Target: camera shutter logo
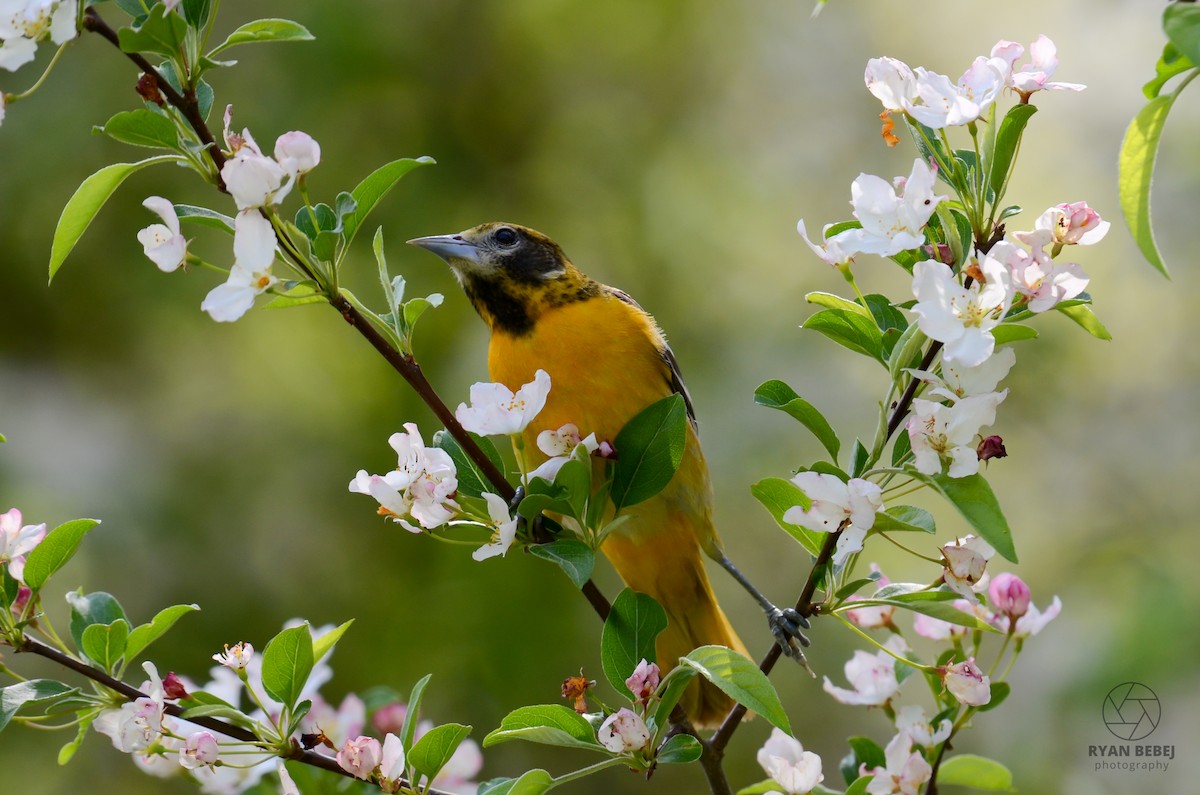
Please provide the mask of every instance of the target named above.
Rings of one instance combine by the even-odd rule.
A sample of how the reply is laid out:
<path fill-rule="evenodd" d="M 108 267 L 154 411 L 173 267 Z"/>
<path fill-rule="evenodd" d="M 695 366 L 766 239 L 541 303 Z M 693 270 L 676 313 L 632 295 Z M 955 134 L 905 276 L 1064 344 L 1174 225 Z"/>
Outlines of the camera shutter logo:
<path fill-rule="evenodd" d="M 1155 693 L 1148 686 L 1135 682 L 1127 682 L 1114 687 L 1105 698 L 1103 706 L 1103 721 L 1112 734 L 1122 740 L 1131 742 L 1143 739 L 1153 733 L 1161 718 L 1161 704 Z"/>

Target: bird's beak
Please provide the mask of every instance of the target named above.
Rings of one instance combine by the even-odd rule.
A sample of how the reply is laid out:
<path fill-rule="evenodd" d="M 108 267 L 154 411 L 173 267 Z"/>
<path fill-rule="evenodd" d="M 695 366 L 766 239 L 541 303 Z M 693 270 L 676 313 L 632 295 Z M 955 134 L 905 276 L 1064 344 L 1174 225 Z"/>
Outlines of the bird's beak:
<path fill-rule="evenodd" d="M 464 239 L 461 234 L 422 237 L 409 240 L 406 243 L 424 248 L 450 263 L 456 260 L 464 260 L 474 263 L 481 263 L 479 251 L 475 244 Z"/>

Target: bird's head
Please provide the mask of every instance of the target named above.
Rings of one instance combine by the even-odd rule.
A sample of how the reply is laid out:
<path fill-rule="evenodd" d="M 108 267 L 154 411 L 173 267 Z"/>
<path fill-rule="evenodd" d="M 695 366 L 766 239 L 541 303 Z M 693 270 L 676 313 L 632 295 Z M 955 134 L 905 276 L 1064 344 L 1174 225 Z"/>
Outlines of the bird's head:
<path fill-rule="evenodd" d="M 586 277 L 573 266 L 556 243 L 540 232 L 511 223 L 489 222 L 456 234 L 416 238 L 407 242 L 431 251 L 447 262 L 477 311 L 493 329 L 519 336 L 529 334 L 540 315 L 548 309 L 599 295 L 600 285 Z"/>

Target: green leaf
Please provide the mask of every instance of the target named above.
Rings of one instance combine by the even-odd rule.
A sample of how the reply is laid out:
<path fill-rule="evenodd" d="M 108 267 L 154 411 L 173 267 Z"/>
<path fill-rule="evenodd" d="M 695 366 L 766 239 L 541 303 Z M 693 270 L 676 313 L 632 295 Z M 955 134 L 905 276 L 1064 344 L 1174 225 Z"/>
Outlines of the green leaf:
<path fill-rule="evenodd" d="M 91 529 L 98 525 L 100 521 L 89 519 L 78 519 L 64 523 L 49 533 L 27 556 L 24 573 L 25 583 L 32 591 L 39 591 L 49 578 L 60 569 L 73 557 L 84 537 Z"/>
<path fill-rule="evenodd" d="M 1011 693 L 1011 685 L 1007 682 L 992 682 L 990 686 L 990 701 L 986 704 L 976 709 L 981 712 L 988 711 L 994 709 L 1004 702 Z"/>
<path fill-rule="evenodd" d="M 873 781 L 874 775 L 862 776 L 855 780 L 847 789 L 844 795 L 866 795 L 868 785 Z"/>
<path fill-rule="evenodd" d="M 480 786 L 477 795 L 541 795 L 553 787 L 555 782 L 552 776 L 543 769 L 534 769 L 528 771 L 517 778 L 499 778 L 486 782 Z"/>
<path fill-rule="evenodd" d="M 165 5 L 159 4 L 152 8 L 148 16 L 135 27 L 123 28 L 118 31 L 118 39 L 121 50 L 128 53 L 152 52 L 161 54 L 171 59 L 181 55 L 188 28 L 188 24 L 183 17 L 166 9 Z"/>
<path fill-rule="evenodd" d="M 282 19 L 260 19 L 242 25 L 237 29 L 223 42 L 207 54 L 210 58 L 231 47 L 241 44 L 280 41 L 311 41 L 315 37 L 302 25 L 293 21 Z"/>
<path fill-rule="evenodd" d="M 1009 175 L 1010 169 L 1024 130 L 1029 120 L 1038 110 L 1037 106 L 1030 104 L 1016 104 L 1009 110 L 1000 124 L 997 135 L 995 152 L 990 168 L 989 184 L 992 191 L 998 196 L 1002 194 Z"/>
<path fill-rule="evenodd" d="M 281 632 L 268 642 L 262 656 L 262 684 L 268 695 L 290 708 L 295 705 L 312 669 L 314 663 L 313 644 L 308 624 L 304 623 Z"/>
<path fill-rule="evenodd" d="M 680 733 L 670 737 L 657 752 L 656 761 L 665 764 L 685 764 L 698 760 L 702 754 L 703 749 L 699 741 L 693 735 Z"/>
<path fill-rule="evenodd" d="M 768 779 L 743 788 L 737 791 L 736 795 L 764 795 L 772 792 L 779 793 L 782 787 L 772 779 Z"/>
<path fill-rule="evenodd" d="M 915 368 L 919 367 L 923 353 L 924 346 L 928 339 L 920 329 L 918 324 L 912 323 L 902 334 L 893 346 L 888 358 L 888 367 L 891 378 L 896 382 L 900 379 L 905 368 Z"/>
<path fill-rule="evenodd" d="M 82 634 L 83 645 L 82 650 L 90 659 L 110 674 L 125 654 L 126 646 L 129 635 L 129 623 L 124 619 L 119 619 L 110 624 L 94 624 L 87 627 Z"/>
<path fill-rule="evenodd" d="M 680 665 L 691 668 L 732 698 L 763 717 L 775 726 L 788 733 L 792 733 L 789 721 L 773 685 L 753 661 L 732 650 L 721 646 L 702 646 L 680 660 Z"/>
<path fill-rule="evenodd" d="M 83 717 L 78 725 L 76 735 L 74 739 L 63 746 L 59 751 L 57 758 L 57 762 L 60 766 L 64 766 L 69 763 L 86 737 L 91 726 L 94 720 L 94 717 Z"/>
<path fill-rule="evenodd" d="M 641 660 L 656 662 L 655 642 L 658 636 L 668 625 L 668 619 L 662 607 L 650 596 L 625 588 L 614 601 L 608 617 L 605 621 L 601 641 L 601 654 L 604 673 L 615 690 L 627 696 L 632 695 L 625 683 Z M 674 661 L 663 661 L 669 664 Z"/>
<path fill-rule="evenodd" d="M 996 346 L 1008 343 L 1030 339 L 1034 339 L 1038 337 L 1038 331 L 1032 327 L 1016 323 L 1002 323 L 992 329 L 992 334 L 995 340 Z"/>
<path fill-rule="evenodd" d="M 877 513 L 873 529 L 880 532 L 905 531 L 912 531 L 930 533 L 936 533 L 936 526 L 934 518 L 927 510 L 912 506 L 900 505 L 889 508 L 883 512 Z"/>
<path fill-rule="evenodd" d="M 884 363 L 881 333 L 873 320 L 857 313 L 838 309 L 825 309 L 810 317 L 802 324 L 802 328 L 815 330 L 842 346 Z"/>
<path fill-rule="evenodd" d="M 833 428 L 819 410 L 803 399 L 787 384 L 778 380 L 771 380 L 762 384 L 755 390 L 754 399 L 757 404 L 782 411 L 799 421 L 814 434 L 833 458 L 837 458 L 840 447 L 840 442 Z"/>
<path fill-rule="evenodd" d="M 868 769 L 887 766 L 884 750 L 872 739 L 862 736 L 848 737 L 848 742 L 858 764 L 855 768 L 857 774 L 858 765 L 866 765 Z"/>
<path fill-rule="evenodd" d="M 427 674 L 416 682 L 407 701 L 407 711 L 402 725 L 401 734 L 402 747 L 407 749 L 412 746 L 424 692 L 433 674 Z"/>
<path fill-rule="evenodd" d="M 416 159 L 406 158 L 393 161 L 375 170 L 354 188 L 351 195 L 357 206 L 354 214 L 345 218 L 343 235 L 348 247 L 365 220 L 378 202 L 387 194 L 402 177 L 417 167 L 435 162 L 431 157 L 421 157 Z"/>
<path fill-rule="evenodd" d="M 1143 92 L 1147 100 L 1152 100 L 1158 96 L 1165 84 L 1175 77 L 1194 68 L 1195 64 L 1192 60 L 1182 54 L 1173 43 L 1169 42 L 1164 46 L 1163 52 L 1156 65 L 1156 76 L 1144 85 Z"/>
<path fill-rule="evenodd" d="M 77 649 L 82 651 L 83 643 L 83 634 L 87 627 L 96 624 L 110 624 L 117 620 L 126 618 L 124 611 L 116 598 L 106 592 L 95 592 L 85 596 L 75 592 L 69 592 L 66 597 L 71 609 L 70 632 Z"/>
<path fill-rule="evenodd" d="M 831 309 L 850 312 L 869 319 L 873 319 L 871 312 L 856 301 L 850 300 L 837 295 L 821 291 L 814 291 L 805 295 L 805 301 Z"/>
<path fill-rule="evenodd" d="M 1154 267 L 1169 278 L 1169 273 L 1157 246 L 1152 229 L 1150 209 L 1151 185 L 1158 147 L 1168 113 L 1184 84 L 1172 94 L 1161 96 L 1149 102 L 1135 117 L 1126 131 L 1119 155 L 1119 197 L 1124 218 L 1143 256 Z"/>
<path fill-rule="evenodd" d="M 563 538 L 548 543 L 531 545 L 527 548 L 533 556 L 552 562 L 559 566 L 577 588 L 581 588 L 590 579 L 595 563 L 595 555 L 589 546 L 578 540 Z"/>
<path fill-rule="evenodd" d="M 752 494 L 771 514 L 777 524 L 814 556 L 818 555 L 823 544 L 824 535 L 784 521 L 783 516 L 791 507 L 800 506 L 805 510 L 811 508 L 811 501 L 803 491 L 789 480 L 771 477 L 759 481 L 751 487 Z"/>
<path fill-rule="evenodd" d="M 684 399 L 677 393 L 649 405 L 632 418 L 621 430 L 614 441 L 618 457 L 614 472 L 611 497 L 615 510 L 634 505 L 656 495 L 670 482 L 679 466 L 684 452 L 688 419 Z"/>
<path fill-rule="evenodd" d="M 137 110 L 119 112 L 110 118 L 104 125 L 94 128 L 96 132 L 101 132 L 120 142 L 143 147 L 177 149 L 179 145 L 178 134 L 175 126 L 167 116 L 147 109 L 135 109 Z"/>
<path fill-rule="evenodd" d="M 1013 791 L 1012 773 L 1003 765 L 991 759 L 971 754 L 959 754 L 943 760 L 938 772 L 937 780 L 939 785 L 956 785 L 991 791 Z"/>
<path fill-rule="evenodd" d="M 899 467 L 907 456 L 911 453 L 911 438 L 906 429 L 902 429 L 900 433 L 896 436 L 893 448 L 891 462 L 893 467 Z"/>
<path fill-rule="evenodd" d="M 206 717 L 222 720 L 249 729 L 253 730 L 255 722 L 235 707 L 225 704 L 205 704 L 185 709 L 182 715 L 184 719 L 202 718 Z"/>
<path fill-rule="evenodd" d="M 481 742 L 484 748 L 504 742 L 520 740 L 542 744 L 605 751 L 596 739 L 595 732 L 587 720 L 565 706 L 557 704 L 521 707 L 511 712 L 502 719 L 500 727 L 489 733 Z"/>
<path fill-rule="evenodd" d="M 0 688 L 0 731 L 4 728 L 23 706 L 59 698 L 68 694 L 77 692 L 77 689 L 57 681 L 46 679 L 35 679 Z"/>
<path fill-rule="evenodd" d="M 151 165 L 167 162 L 180 162 L 181 158 L 176 155 L 161 155 L 133 163 L 120 163 L 107 166 L 87 177 L 65 205 L 55 230 L 49 266 L 49 279 L 53 278 L 97 214 L 120 184 L 132 174 Z"/>
<path fill-rule="evenodd" d="M 233 234 L 235 230 L 233 218 L 218 212 L 202 207 L 183 204 L 174 205 L 176 214 L 181 222 L 190 223 L 217 229 Z"/>
<path fill-rule="evenodd" d="M 849 609 L 874 606 L 890 606 L 919 613 L 953 624 L 986 631 L 996 631 L 995 629 L 972 614 L 966 613 L 956 608 L 948 601 L 928 599 L 909 599 L 905 600 L 883 599 L 873 597 L 852 602 Z"/>
<path fill-rule="evenodd" d="M 354 619 L 351 619 L 325 633 L 313 641 L 313 658 L 314 664 L 318 662 L 331 652 L 336 644 L 350 627 L 354 623 Z"/>
<path fill-rule="evenodd" d="M 1059 304 L 1054 308 L 1068 317 L 1094 337 L 1109 342 L 1112 338 L 1111 334 L 1094 313 L 1092 307 L 1086 304 L 1079 304 L 1066 306 Z M 1001 325 L 997 330 L 1005 326 Z"/>
<path fill-rule="evenodd" d="M 856 439 L 852 450 L 851 459 L 850 474 L 854 477 L 858 477 L 862 475 L 866 468 L 869 458 L 869 454 L 865 447 L 859 439 Z"/>
<path fill-rule="evenodd" d="M 425 774 L 431 781 L 450 760 L 454 753 L 462 742 L 473 731 L 471 726 L 454 723 L 448 723 L 429 730 L 413 746 L 406 756 L 406 760 L 417 773 Z"/>
<path fill-rule="evenodd" d="M 167 632 L 182 616 L 200 609 L 196 604 L 184 604 L 171 606 L 160 611 L 149 623 L 138 626 L 130 632 L 125 652 L 127 661 L 133 661 L 151 644 Z"/>
<path fill-rule="evenodd" d="M 201 29 L 208 23 L 212 10 L 212 0 L 183 0 L 180 7 L 186 21 L 193 27 L 197 29 Z"/>
<path fill-rule="evenodd" d="M 436 432 L 433 437 L 433 446 L 443 450 L 450 456 L 456 467 L 459 492 L 471 497 L 479 497 L 484 492 L 496 493 L 496 486 L 492 485 L 473 460 L 469 458 L 456 439 L 447 431 L 443 429 Z M 480 447 L 485 454 L 495 465 L 499 471 L 503 472 L 505 468 L 499 453 L 490 439 L 471 433 L 471 437 Z"/>
<path fill-rule="evenodd" d="M 1164 10 L 1162 26 L 1169 40 L 1180 53 L 1195 63 L 1200 62 L 1200 8 L 1190 3 L 1172 3 Z"/>
<path fill-rule="evenodd" d="M 285 292 L 275 295 L 273 299 L 263 306 L 264 309 L 284 309 L 320 303 L 326 303 L 328 300 L 325 294 L 321 292 L 316 282 L 312 280 L 303 280 L 285 284 Z"/>
<path fill-rule="evenodd" d="M 872 293 L 864 296 L 872 318 L 881 332 L 885 332 L 891 329 L 895 329 L 902 332 L 908 328 L 908 321 L 886 296 Z"/>
<path fill-rule="evenodd" d="M 1010 529 L 992 490 L 984 477 L 978 474 L 960 478 L 952 478 L 943 474 L 928 476 L 909 469 L 909 475 L 930 485 L 955 506 L 961 514 L 979 534 L 987 542 L 1000 554 L 1013 563 L 1018 563 Z"/>
<path fill-rule="evenodd" d="M 937 177 L 947 184 L 951 184 L 945 165 L 950 164 L 950 156 L 936 131 L 911 118 L 907 113 L 903 117 L 912 139 L 926 161 L 932 159 L 938 163 L 940 167 L 935 170 Z"/>

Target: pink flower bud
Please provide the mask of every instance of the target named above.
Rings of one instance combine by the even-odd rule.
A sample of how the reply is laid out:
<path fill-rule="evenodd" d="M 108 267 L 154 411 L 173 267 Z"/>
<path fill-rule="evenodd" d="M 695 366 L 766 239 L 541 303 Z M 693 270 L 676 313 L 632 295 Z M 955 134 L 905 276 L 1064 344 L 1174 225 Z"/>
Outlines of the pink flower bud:
<path fill-rule="evenodd" d="M 617 452 L 612 444 L 606 440 L 599 443 L 595 456 L 606 459 L 611 459 L 615 460 L 617 457 Z"/>
<path fill-rule="evenodd" d="M 1057 210 L 1053 231 L 1053 241 L 1068 245 L 1082 244 L 1086 245 L 1097 242 L 1106 234 L 1110 224 L 1102 220 L 1101 216 L 1084 201 L 1057 205 L 1053 210 Z"/>
<path fill-rule="evenodd" d="M 279 136 L 276 142 L 274 152 L 276 161 L 289 173 L 305 174 L 313 169 L 319 164 L 321 151 L 318 143 L 306 133 L 299 131 L 291 131 Z"/>
<path fill-rule="evenodd" d="M 1013 618 L 1018 618 L 1026 614 L 1029 608 L 1031 596 L 1030 589 L 1016 574 L 1005 572 L 995 576 L 992 580 L 989 587 L 989 596 L 996 610 Z"/>
<path fill-rule="evenodd" d="M 992 435 L 983 438 L 977 448 L 977 456 L 980 461 L 986 461 L 993 458 L 1002 458 L 1008 456 L 1001 436 L 997 435 Z"/>
<path fill-rule="evenodd" d="M 953 265 L 955 261 L 952 250 L 948 244 L 941 243 L 929 244 L 922 247 L 923 252 L 931 259 L 947 264 Z"/>
<path fill-rule="evenodd" d="M 174 672 L 170 672 L 163 680 L 163 690 L 164 696 L 168 699 L 182 699 L 188 697 L 188 692 L 181 678 Z"/>
<path fill-rule="evenodd" d="M 635 669 L 633 673 L 625 682 L 638 703 L 645 704 L 658 688 L 660 681 L 660 670 L 658 666 L 643 659 Z"/>
<path fill-rule="evenodd" d="M 19 615 L 22 613 L 32 596 L 32 590 L 24 585 L 19 585 L 18 588 L 17 596 L 12 605 L 11 610 L 14 615 Z"/>
<path fill-rule="evenodd" d="M 973 657 L 967 660 L 942 669 L 943 680 L 946 687 L 960 702 L 969 706 L 981 706 L 987 704 L 990 700 L 990 679 L 977 667 Z"/>
<path fill-rule="evenodd" d="M 400 702 L 393 702 L 383 706 L 376 710 L 372 718 L 373 725 L 380 733 L 385 735 L 389 733 L 397 735 L 401 735 L 404 722 L 407 715 L 407 705 Z"/>
<path fill-rule="evenodd" d="M 360 736 L 354 739 L 349 740 L 337 754 L 336 759 L 341 768 L 360 779 L 367 780 L 381 763 L 382 757 L 382 748 L 380 742 L 372 737 Z"/>
<path fill-rule="evenodd" d="M 217 741 L 213 735 L 206 731 L 200 731 L 189 736 L 184 747 L 179 750 L 179 761 L 182 766 L 190 770 L 213 765 L 219 760 L 219 749 Z"/>
<path fill-rule="evenodd" d="M 615 753 L 639 750 L 647 746 L 651 738 L 648 728 L 642 718 L 627 708 L 622 708 L 604 721 L 598 732 L 598 738 L 601 744 Z"/>

